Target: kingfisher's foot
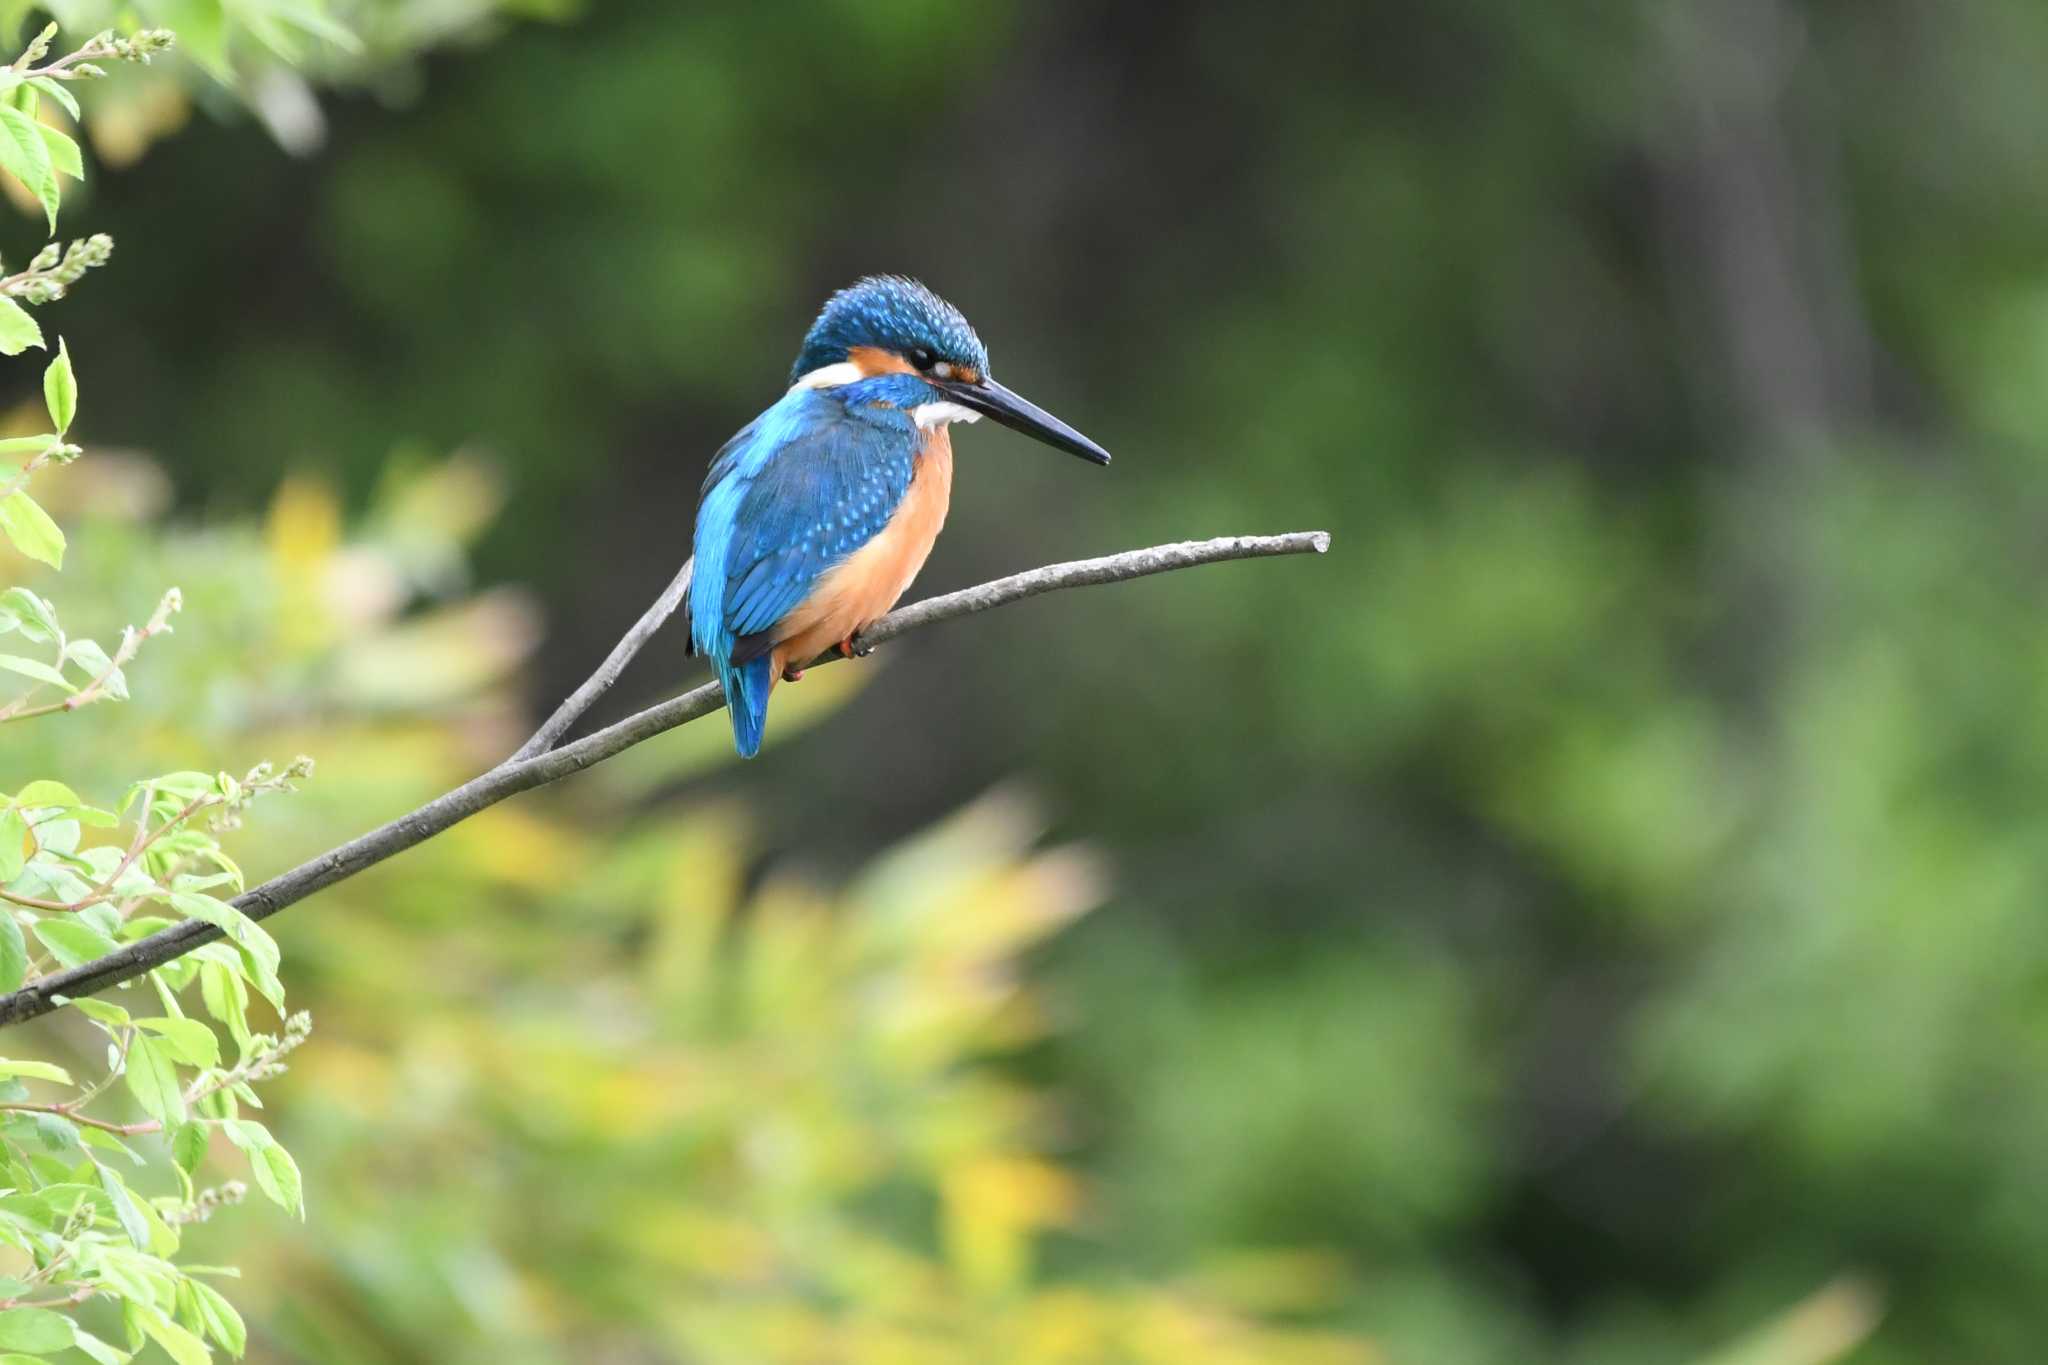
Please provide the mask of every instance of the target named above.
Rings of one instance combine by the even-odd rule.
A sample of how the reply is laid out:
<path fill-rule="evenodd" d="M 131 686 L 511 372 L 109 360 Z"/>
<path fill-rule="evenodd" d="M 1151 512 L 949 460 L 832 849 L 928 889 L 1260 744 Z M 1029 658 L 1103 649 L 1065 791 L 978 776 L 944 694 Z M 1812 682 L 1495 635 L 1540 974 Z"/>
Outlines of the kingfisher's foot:
<path fill-rule="evenodd" d="M 852 636 L 839 642 L 837 648 L 842 657 L 849 658 L 865 658 L 871 654 L 873 647 L 863 642 L 857 642 Z"/>
<path fill-rule="evenodd" d="M 783 681 L 793 683 L 801 681 L 805 671 L 802 667 L 787 666 L 782 675 Z"/>

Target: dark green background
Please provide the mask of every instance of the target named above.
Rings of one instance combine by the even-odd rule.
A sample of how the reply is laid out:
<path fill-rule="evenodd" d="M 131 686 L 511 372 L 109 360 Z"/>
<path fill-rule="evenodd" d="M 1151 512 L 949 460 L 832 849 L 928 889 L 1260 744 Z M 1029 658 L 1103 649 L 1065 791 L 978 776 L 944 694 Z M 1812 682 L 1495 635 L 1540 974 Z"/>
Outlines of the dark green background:
<path fill-rule="evenodd" d="M 193 512 L 258 507 L 287 471 L 317 469 L 364 498 L 395 447 L 483 446 L 509 471 L 511 503 L 480 555 L 480 577 L 529 587 L 550 611 L 535 704 L 577 682 L 686 555 L 696 488 L 711 451 L 780 391 L 799 336 L 824 294 L 867 271 L 916 273 L 977 322 L 1001 376 L 1116 452 L 1100 472 L 985 426 L 964 434 L 952 519 L 918 591 L 1166 538 L 1327 527 L 1330 556 L 1205 570 L 1016 608 L 894 645 L 879 683 L 828 724 L 717 780 L 765 813 L 774 856 L 839 869 L 1013 776 L 1111 861 L 1116 898 L 1044 963 L 1073 1026 L 1033 1063 L 1079 1099 L 1071 1138 L 1136 1263 L 1167 1267 L 1214 1245 L 1330 1244 L 1358 1267 L 1344 1316 L 1418 1361 L 1678 1361 L 1848 1272 L 1886 1292 L 1889 1321 L 1858 1361 L 2037 1361 L 2048 1326 L 2048 856 L 2042 454 L 2048 435 L 2048 9 L 2028 0 L 1650 3 L 858 4 L 602 4 L 332 99 L 328 146 L 292 161 L 247 122 L 207 123 L 98 183 L 84 213 L 122 242 L 106 286 L 81 291 L 63 326 L 92 357 L 88 439 L 157 452 Z M 670 639 L 623 689 L 643 698 L 693 672 Z"/>

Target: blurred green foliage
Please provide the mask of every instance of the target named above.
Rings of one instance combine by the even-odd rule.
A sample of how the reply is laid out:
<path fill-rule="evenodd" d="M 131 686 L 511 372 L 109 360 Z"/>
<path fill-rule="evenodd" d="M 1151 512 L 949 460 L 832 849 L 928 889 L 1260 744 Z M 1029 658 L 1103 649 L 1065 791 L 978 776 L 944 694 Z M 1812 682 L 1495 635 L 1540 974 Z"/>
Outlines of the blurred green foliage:
<path fill-rule="evenodd" d="M 806 864 L 826 886 L 1016 772 L 1110 867 L 1111 898 L 1035 958 L 1057 1028 L 1012 1061 L 1064 1102 L 1057 1155 L 1085 1179 L 1087 1224 L 1039 1247 L 1056 1282 L 1113 1283 L 1133 1267 L 1231 1282 L 1239 1249 L 1313 1247 L 1250 1275 L 1282 1310 L 1360 1333 L 1397 1361 L 2032 1360 L 2043 1335 L 2042 901 L 2039 542 L 2048 207 L 2037 170 L 2048 13 L 2030 0 L 1665 3 L 1227 6 L 618 4 L 379 77 L 363 68 L 326 106 L 324 151 L 293 161 L 248 123 L 196 127 L 92 190 L 94 223 L 124 234 L 124 294 L 73 305 L 120 380 L 87 414 L 95 437 L 158 451 L 189 511 L 258 508 L 331 527 L 389 517 L 392 441 L 490 450 L 506 500 L 475 561 L 498 591 L 464 613 L 457 557 L 338 576 L 375 629 L 282 612 L 317 641 L 256 652 L 199 716 L 225 761 L 253 735 L 354 767 L 280 809 L 279 865 L 497 758 L 528 707 L 573 685 L 674 569 L 709 452 L 775 394 L 809 309 L 857 272 L 908 268 L 960 302 L 993 345 L 998 371 L 1118 452 L 1106 483 L 981 428 L 965 436 L 954 513 L 925 585 L 1163 537 L 1327 524 L 1337 545 L 1322 561 L 1212 570 L 967 623 L 849 673 L 875 682 L 756 771 L 727 777 L 686 732 L 561 797 L 571 815 L 489 818 L 471 838 L 567 868 L 719 800 L 769 868 Z M 407 949 L 555 1019 L 573 1056 L 625 998 L 618 1051 L 702 1048 L 647 1000 L 653 901 L 462 872 L 455 837 L 303 916 L 286 937 L 315 994 Z M 453 1206 L 337 1271 L 307 1248 L 291 1263 L 327 1289 L 289 1349 L 344 1360 L 418 1349 L 451 1283 L 481 1317 L 544 1274 Z M 108 601 L 165 580 L 214 588 L 221 621 L 264 621 L 326 573 L 273 574 L 262 540 L 221 516 L 168 580 L 153 536 L 112 537 Z M 503 1218 L 559 1168 L 448 1138 Z M 626 985 L 563 1016 L 551 971 L 610 945 Z M 415 997 L 395 990 L 324 1025 L 320 1041 L 403 1038 Z M 184 86 L 88 142 L 114 159 L 184 116 Z M 397 1207 L 332 1150 L 317 1163 L 365 1223 Z M 502 931 L 526 955 L 511 975 L 475 938 Z M 649 691 L 686 666 L 674 651 L 635 675 Z M 442 662 L 393 667 L 386 637 Z M 922 1255 L 949 1268 L 930 1206 Z M 202 743 L 164 718 L 165 750 Z"/>
<path fill-rule="evenodd" d="M 1046 1035 L 1053 1018 L 1024 973 L 1024 956 L 1102 899 L 1101 869 L 1079 849 L 1039 849 L 1044 828 L 1023 796 L 1002 792 L 876 860 L 836 891 L 792 870 L 756 878 L 749 820 L 722 801 L 646 802 L 643 773 L 625 764 L 576 789 L 487 811 L 403 860 L 328 891 L 291 939 L 295 994 L 323 1015 L 322 1034 L 274 1091 L 274 1123 L 302 1166 L 310 1216 L 303 1228 L 229 1212 L 192 1231 L 194 1241 L 245 1267 L 237 1292 L 259 1360 L 579 1360 L 646 1355 L 712 1361 L 1238 1361 L 1341 1365 L 1375 1358 L 1355 1335 L 1260 1324 L 1261 1314 L 1327 1307 L 1341 1278 L 1325 1258 L 1243 1254 L 1217 1274 L 1052 1276 L 1041 1253 L 1049 1237 L 1094 1239 L 1085 1183 L 1057 1159 L 1068 1125 L 1060 1100 L 998 1064 Z M 196 609 L 145 658 L 152 685 L 104 716 L 105 745 L 31 729 L 28 752 L 63 756 L 90 786 L 127 764 L 312 741 L 327 755 L 317 782 L 265 825 L 264 860 L 290 861 L 458 781 L 518 739 L 502 686 L 535 641 L 525 603 L 465 587 L 462 549 L 500 497 L 490 469 L 471 458 L 397 464 L 361 523 L 347 527 L 331 491 L 306 478 L 282 486 L 258 529 L 158 530 L 147 465 L 90 458 L 55 473 L 52 505 L 83 517 L 69 590 L 114 598 L 142 563 L 187 582 Z M 657 740 L 665 778 L 730 751 L 722 731 Z M 859 672 L 793 695 L 798 725 L 855 693 Z M 69 1011 L 16 1037 L 22 1046 L 67 1052 L 80 1026 Z M 181 680 L 188 703 L 161 700 Z"/>

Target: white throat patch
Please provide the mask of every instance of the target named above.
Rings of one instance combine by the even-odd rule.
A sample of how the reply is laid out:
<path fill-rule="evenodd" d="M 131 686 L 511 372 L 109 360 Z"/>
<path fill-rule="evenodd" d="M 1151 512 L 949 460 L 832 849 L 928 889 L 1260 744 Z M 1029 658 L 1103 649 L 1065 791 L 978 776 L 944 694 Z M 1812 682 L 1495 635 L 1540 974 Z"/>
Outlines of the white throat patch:
<path fill-rule="evenodd" d="M 929 430 L 938 428 L 954 421 L 972 423 L 980 420 L 981 414 L 956 403 L 948 401 L 940 401 L 919 405 L 911 410 L 912 419 L 919 428 Z"/>
<path fill-rule="evenodd" d="M 817 368 L 800 377 L 792 386 L 792 392 L 803 389 L 824 389 L 846 385 L 870 377 L 857 363 L 843 361 Z M 919 405 L 909 411 L 915 424 L 921 429 L 932 430 L 955 421 L 970 423 L 980 420 L 980 414 L 959 404 L 948 401 L 936 401 Z"/>

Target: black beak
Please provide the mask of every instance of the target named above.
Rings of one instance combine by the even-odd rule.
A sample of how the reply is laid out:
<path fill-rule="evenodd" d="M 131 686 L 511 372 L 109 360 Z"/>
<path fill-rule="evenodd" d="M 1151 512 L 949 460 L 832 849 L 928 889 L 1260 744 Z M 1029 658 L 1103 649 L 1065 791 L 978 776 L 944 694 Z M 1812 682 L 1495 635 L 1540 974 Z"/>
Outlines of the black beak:
<path fill-rule="evenodd" d="M 1056 448 L 1067 451 L 1099 465 L 1107 465 L 1112 457 L 1102 447 L 1059 419 L 994 380 L 985 378 L 973 383 L 954 381 L 932 381 L 939 388 L 964 407 L 987 416 L 999 423 Z"/>

